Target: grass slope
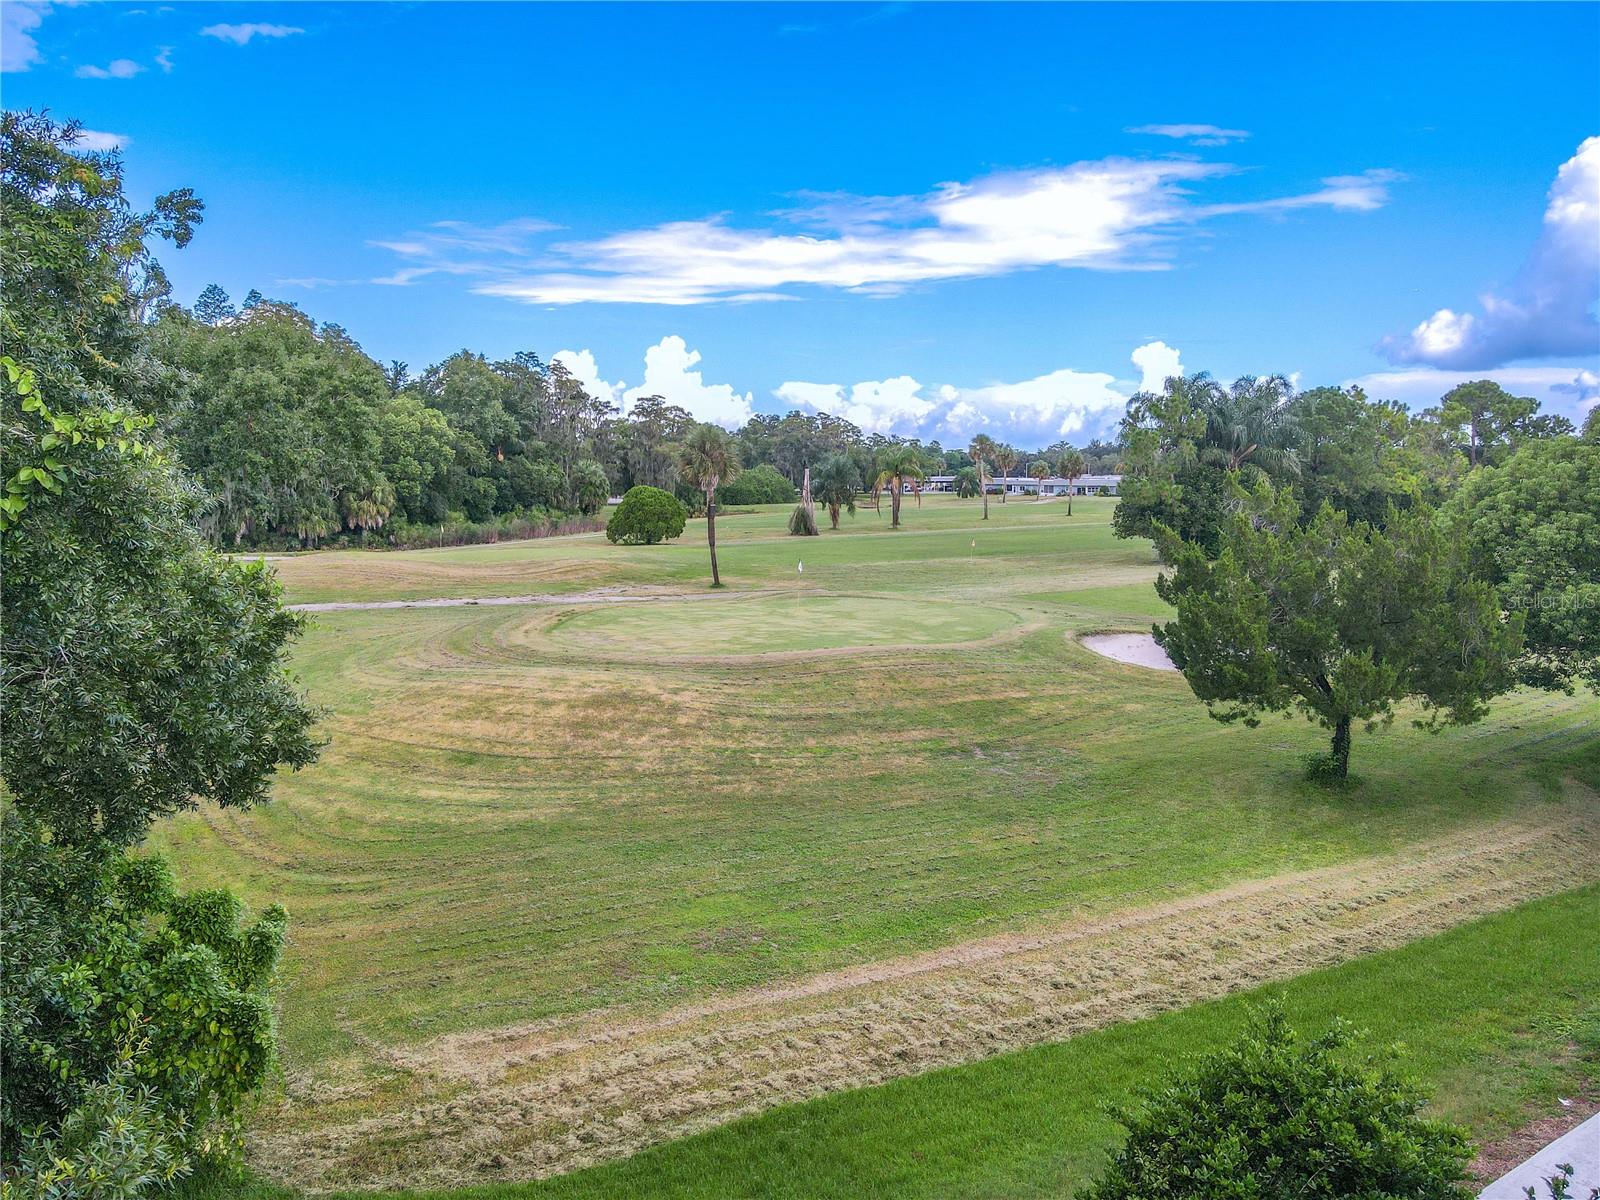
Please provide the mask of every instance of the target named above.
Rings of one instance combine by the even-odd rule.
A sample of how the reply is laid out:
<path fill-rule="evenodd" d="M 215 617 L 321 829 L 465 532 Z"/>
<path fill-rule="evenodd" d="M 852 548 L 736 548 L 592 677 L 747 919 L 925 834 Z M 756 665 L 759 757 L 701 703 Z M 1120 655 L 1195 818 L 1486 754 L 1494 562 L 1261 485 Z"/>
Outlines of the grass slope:
<path fill-rule="evenodd" d="M 704 1200 L 748 1196 L 812 1200 L 861 1197 L 1061 1197 L 1088 1179 L 1118 1135 L 1105 1106 L 1127 1101 L 1136 1082 L 1158 1077 L 1183 1056 L 1219 1046 L 1239 1028 L 1247 1007 L 1267 991 L 1283 997 L 1295 1022 L 1312 1031 L 1340 1015 L 1371 1031 L 1371 1045 L 1403 1042 L 1409 1071 L 1436 1090 L 1436 1111 L 1490 1137 L 1551 1106 L 1600 1070 L 1600 960 L 1592 936 L 1600 921 L 1600 888 L 1593 887 L 1525 905 L 1406 947 L 1304 975 L 1284 985 L 956 1068 L 779 1109 L 644 1152 L 627 1161 L 537 1183 L 406 1194 L 467 1200 L 577 1200 L 621 1196 L 657 1200 Z M 190 1185 L 185 1200 L 287 1200 L 293 1193 L 264 1184 L 242 1185 L 230 1180 Z"/>
<path fill-rule="evenodd" d="M 317 614 L 296 661 L 332 741 L 317 766 L 277 782 L 274 803 L 249 813 L 207 811 L 164 824 L 158 837 L 189 886 L 229 883 L 254 903 L 285 902 L 293 919 L 281 1013 L 292 1108 L 278 1119 L 311 1121 L 317 1100 L 378 1078 L 395 1087 L 386 1050 L 448 1033 L 612 1009 L 622 1017 L 737 989 L 1387 851 L 1559 802 L 1562 764 L 1594 759 L 1600 711 L 1591 698 L 1521 693 L 1498 702 L 1488 722 L 1430 737 L 1405 725 L 1355 742 L 1356 787 L 1331 794 L 1299 780 L 1300 757 L 1324 744 L 1322 733 L 1295 719 L 1250 730 L 1211 722 L 1178 676 L 1114 664 L 1081 648 L 1075 631 L 1144 628 L 1161 615 L 1149 546 L 1112 538 L 1109 502 L 992 504 L 986 524 L 974 503 L 931 497 L 898 534 L 870 511 L 819 539 L 786 537 L 781 507 L 718 520 L 727 595 L 706 596 L 706 551 L 690 532 L 679 545 L 616 548 L 593 536 L 426 552 L 311 555 L 277 563 L 293 601 L 643 590 L 666 597 L 651 603 L 358 611 Z"/>

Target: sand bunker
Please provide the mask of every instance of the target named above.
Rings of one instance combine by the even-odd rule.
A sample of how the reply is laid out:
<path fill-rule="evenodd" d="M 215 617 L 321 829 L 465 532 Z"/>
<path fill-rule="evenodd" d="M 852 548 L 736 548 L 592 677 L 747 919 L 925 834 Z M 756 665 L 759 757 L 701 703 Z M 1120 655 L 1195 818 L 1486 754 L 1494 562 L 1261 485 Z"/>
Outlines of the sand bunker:
<path fill-rule="evenodd" d="M 1081 637 L 1082 644 L 1093 652 L 1120 662 L 1153 669 L 1173 671 L 1177 669 L 1165 652 L 1150 634 L 1098 634 Z"/>

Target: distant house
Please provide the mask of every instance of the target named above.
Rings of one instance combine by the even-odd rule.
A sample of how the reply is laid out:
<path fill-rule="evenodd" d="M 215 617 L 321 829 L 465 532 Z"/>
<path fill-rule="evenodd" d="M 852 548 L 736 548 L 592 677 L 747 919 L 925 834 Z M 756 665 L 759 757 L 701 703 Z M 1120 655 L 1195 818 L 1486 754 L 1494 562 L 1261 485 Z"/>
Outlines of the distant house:
<path fill-rule="evenodd" d="M 1086 474 L 1070 482 L 1062 477 L 1048 476 L 1041 480 L 1023 476 L 992 477 L 987 485 L 990 493 L 1025 494 L 1064 495 L 1071 494 L 1076 496 L 1117 495 L 1121 477 L 1119 474 Z M 931 475 L 924 480 L 923 491 L 950 492 L 955 490 L 955 475 Z"/>

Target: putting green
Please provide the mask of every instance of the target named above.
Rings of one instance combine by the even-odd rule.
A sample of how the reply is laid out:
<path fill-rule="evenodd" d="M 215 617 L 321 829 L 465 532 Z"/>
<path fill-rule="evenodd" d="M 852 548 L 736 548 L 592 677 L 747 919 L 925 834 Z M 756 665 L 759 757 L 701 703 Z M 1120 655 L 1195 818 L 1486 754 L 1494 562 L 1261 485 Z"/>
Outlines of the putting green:
<path fill-rule="evenodd" d="M 558 640 L 607 654 L 675 656 L 698 655 L 742 655 L 775 652 L 966 642 L 986 638 L 1018 622 L 1015 615 L 994 607 L 917 599 L 816 596 L 777 596 L 609 606 L 581 611 L 561 620 L 552 632 Z"/>

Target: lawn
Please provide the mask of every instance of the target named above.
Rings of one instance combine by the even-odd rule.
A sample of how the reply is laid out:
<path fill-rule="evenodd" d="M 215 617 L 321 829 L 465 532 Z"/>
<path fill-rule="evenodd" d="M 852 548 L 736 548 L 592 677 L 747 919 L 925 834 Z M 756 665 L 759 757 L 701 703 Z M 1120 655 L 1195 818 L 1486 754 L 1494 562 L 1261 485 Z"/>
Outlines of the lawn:
<path fill-rule="evenodd" d="M 1575 853 L 1561 880 L 1535 851 L 1588 826 L 1600 726 L 1594 699 L 1523 692 L 1498 702 L 1489 721 L 1433 737 L 1405 724 L 1356 740 L 1353 787 L 1330 793 L 1301 782 L 1299 764 L 1324 738 L 1302 721 L 1227 728 L 1208 719 L 1179 676 L 1110 663 L 1076 644 L 1082 630 L 1146 628 L 1161 615 L 1149 546 L 1111 537 L 1108 502 L 992 504 L 985 524 L 975 503 L 937 496 L 905 507 L 902 532 L 869 510 L 815 540 L 785 537 L 783 508 L 723 516 L 717 525 L 727 592 L 708 594 L 702 525 L 671 546 L 615 548 L 596 536 L 400 554 L 342 552 L 276 562 L 292 602 L 554 594 L 578 603 L 317 612 L 296 660 L 331 740 L 320 764 L 278 782 L 273 803 L 249 814 L 207 812 L 166 824 L 160 838 L 189 884 L 230 882 L 255 903 L 285 902 L 294 920 L 282 999 L 286 1104 L 270 1103 L 258 1126 L 258 1160 L 287 1175 L 320 1160 L 319 1182 L 380 1181 L 419 1154 L 451 1159 L 450 1179 L 494 1178 L 493 1153 L 433 1153 L 473 1122 L 530 1132 L 507 1151 L 564 1170 L 590 1153 L 560 1149 L 595 1112 L 547 1127 L 525 1089 L 553 1084 L 528 1036 L 666 1054 L 658 1041 L 627 1042 L 627 1030 L 694 1009 L 695 1028 L 715 1039 L 727 998 L 988 938 L 1031 935 L 1269 878 L 1382 861 L 1349 879 L 1350 895 L 1308 900 L 1325 931 L 1412 857 L 1437 867 L 1452 844 L 1493 848 L 1469 890 L 1446 870 L 1409 881 L 1419 933 L 1515 903 L 1519 870 L 1530 895 L 1600 877 L 1593 851 Z M 962 1025 L 950 1051 L 829 1077 L 802 1046 L 769 1096 L 662 1122 L 671 1134 L 783 1101 L 1050 1038 L 1033 1032 L 993 1046 Z M 1296 944 L 1296 970 L 1388 945 L 1395 922 Z M 1232 970 L 1240 949 L 1223 947 L 1182 996 L 1197 999 L 1285 972 Z M 429 1118 L 466 1096 L 495 1095 L 490 1115 Z M 412 1125 L 377 1131 L 353 1149 L 350 1130 L 375 1115 Z M 649 1129 L 596 1147 L 595 1159 L 650 1141 Z M 1031 959 L 1007 968 L 1005 985 L 1047 970 Z M 766 1052 L 749 1018 L 738 1054 Z M 559 1071 L 602 1070 L 591 1052 Z M 585 1103 L 604 1108 L 603 1088 L 576 1090 Z M 514 1054 L 493 1032 L 516 1028 Z"/>
<path fill-rule="evenodd" d="M 949 1069 L 786 1107 L 643 1152 L 628 1160 L 537 1183 L 403 1194 L 455 1200 L 566 1200 L 626 1196 L 641 1200 L 707 1200 L 751 1196 L 807 1200 L 891 1195 L 905 1198 L 1064 1197 L 1088 1179 L 1118 1135 L 1106 1107 L 1128 1102 L 1138 1081 L 1159 1077 L 1185 1056 L 1218 1047 L 1240 1027 L 1247 1008 L 1266 994 L 1279 996 L 1301 1030 L 1315 1033 L 1340 1016 L 1368 1032 L 1358 1052 L 1401 1043 L 1404 1069 L 1435 1092 L 1434 1113 L 1465 1124 L 1480 1139 L 1496 1136 L 1536 1115 L 1558 1111 L 1557 1098 L 1600 1084 L 1600 960 L 1592 935 L 1600 920 L 1600 889 L 1590 888 L 1527 904 L 1398 949 L 1296 977 L 1288 984 Z M 183 1200 L 288 1200 L 292 1193 L 266 1184 L 242 1186 L 230 1180 L 191 1186 Z"/>

